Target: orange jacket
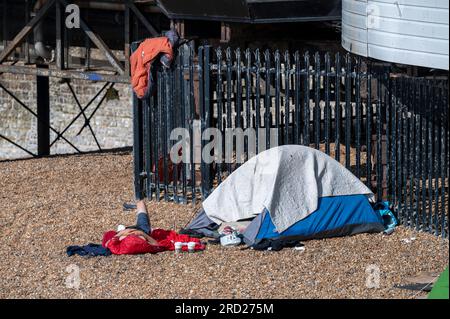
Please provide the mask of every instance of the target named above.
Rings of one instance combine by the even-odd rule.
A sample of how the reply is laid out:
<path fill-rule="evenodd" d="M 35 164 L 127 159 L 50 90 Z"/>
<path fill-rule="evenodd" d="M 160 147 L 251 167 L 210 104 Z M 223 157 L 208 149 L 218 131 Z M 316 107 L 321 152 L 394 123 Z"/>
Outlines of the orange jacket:
<path fill-rule="evenodd" d="M 138 97 L 140 98 L 144 97 L 149 85 L 149 75 L 152 63 L 161 53 L 169 56 L 170 61 L 173 59 L 173 52 L 172 47 L 167 37 L 156 38 L 148 39 L 142 42 L 136 51 L 132 54 L 130 59 L 131 65 L 130 64 L 131 72 L 131 81 L 132 87 Z"/>

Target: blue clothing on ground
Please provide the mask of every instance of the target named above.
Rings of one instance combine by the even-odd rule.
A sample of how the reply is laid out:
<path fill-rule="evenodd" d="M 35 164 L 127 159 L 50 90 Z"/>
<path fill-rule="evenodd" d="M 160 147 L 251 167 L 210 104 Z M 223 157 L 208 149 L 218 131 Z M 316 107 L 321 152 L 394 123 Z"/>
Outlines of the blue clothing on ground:
<path fill-rule="evenodd" d="M 87 244 L 89 245 L 81 246 L 71 246 L 67 247 L 67 254 L 69 257 L 74 255 L 85 256 L 93 257 L 96 256 L 107 256 L 111 255 L 111 251 L 108 249 L 103 247 L 103 246 L 96 244 Z"/>
<path fill-rule="evenodd" d="M 392 232 L 398 224 L 398 222 L 395 216 L 391 210 L 390 209 L 390 203 L 388 202 L 378 202 L 373 207 L 376 212 L 381 216 L 383 220 L 383 224 L 385 228 L 385 233 L 392 233 Z"/>

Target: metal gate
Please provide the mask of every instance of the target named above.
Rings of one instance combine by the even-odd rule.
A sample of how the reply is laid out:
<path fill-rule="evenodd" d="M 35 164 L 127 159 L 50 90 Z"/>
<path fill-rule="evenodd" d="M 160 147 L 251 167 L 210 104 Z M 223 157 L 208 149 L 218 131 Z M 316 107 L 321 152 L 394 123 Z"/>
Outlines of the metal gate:
<path fill-rule="evenodd" d="M 380 200 L 389 200 L 403 225 L 448 237 L 449 134 L 448 78 L 418 78 L 394 73 L 384 66 L 366 62 L 351 55 L 289 52 L 211 48 L 207 46 L 199 47 L 197 52 L 190 46 L 184 46 L 179 52 L 172 69 L 158 71 L 156 93 L 147 100 L 134 99 L 134 157 L 135 191 L 137 197 L 186 203 L 204 199 L 224 179 L 254 154 L 278 145 L 299 144 L 319 149 L 343 164 L 371 188 Z"/>

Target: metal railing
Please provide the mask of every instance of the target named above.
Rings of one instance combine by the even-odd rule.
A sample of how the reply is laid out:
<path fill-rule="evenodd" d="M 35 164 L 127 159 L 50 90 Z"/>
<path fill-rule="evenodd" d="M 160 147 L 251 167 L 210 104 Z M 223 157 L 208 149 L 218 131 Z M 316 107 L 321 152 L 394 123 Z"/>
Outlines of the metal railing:
<path fill-rule="evenodd" d="M 448 78 L 416 78 L 393 73 L 385 67 L 367 63 L 351 55 L 299 53 L 220 49 L 203 46 L 196 53 L 192 47 L 181 48 L 173 67 L 169 70 L 158 70 L 156 94 L 146 100 L 134 99 L 134 148 L 135 192 L 137 197 L 186 203 L 203 199 L 244 161 L 253 156 L 248 136 L 241 141 L 231 133 L 231 153 L 216 135 L 199 138 L 212 128 L 221 133 L 255 130 L 256 153 L 277 145 L 294 144 L 306 145 L 323 151 L 342 163 L 371 188 L 380 200 L 389 200 L 403 225 L 448 237 L 449 131 Z M 184 129 L 192 146 L 181 143 L 186 137 L 172 136 L 175 128 Z M 204 155 L 211 150 L 211 142 L 216 143 L 213 160 L 205 160 Z M 243 158 L 238 157 L 238 148 L 243 149 Z M 184 161 L 173 160 L 177 158 L 184 156 Z"/>

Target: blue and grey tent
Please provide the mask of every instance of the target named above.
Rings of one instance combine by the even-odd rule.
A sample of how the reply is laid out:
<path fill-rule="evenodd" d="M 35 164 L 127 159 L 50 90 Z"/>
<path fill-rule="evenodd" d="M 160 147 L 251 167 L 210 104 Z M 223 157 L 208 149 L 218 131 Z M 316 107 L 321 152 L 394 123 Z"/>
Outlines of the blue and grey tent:
<path fill-rule="evenodd" d="M 243 234 L 245 243 L 251 247 L 265 240 L 303 240 L 352 235 L 360 233 L 382 232 L 384 229 L 382 216 L 372 208 L 374 195 L 360 180 L 338 162 L 320 151 L 307 147 L 295 145 L 287 145 L 270 149 L 255 156 L 230 175 L 203 203 L 203 209 L 185 229 L 194 231 L 210 236 L 222 225 L 247 221 L 247 227 Z"/>

